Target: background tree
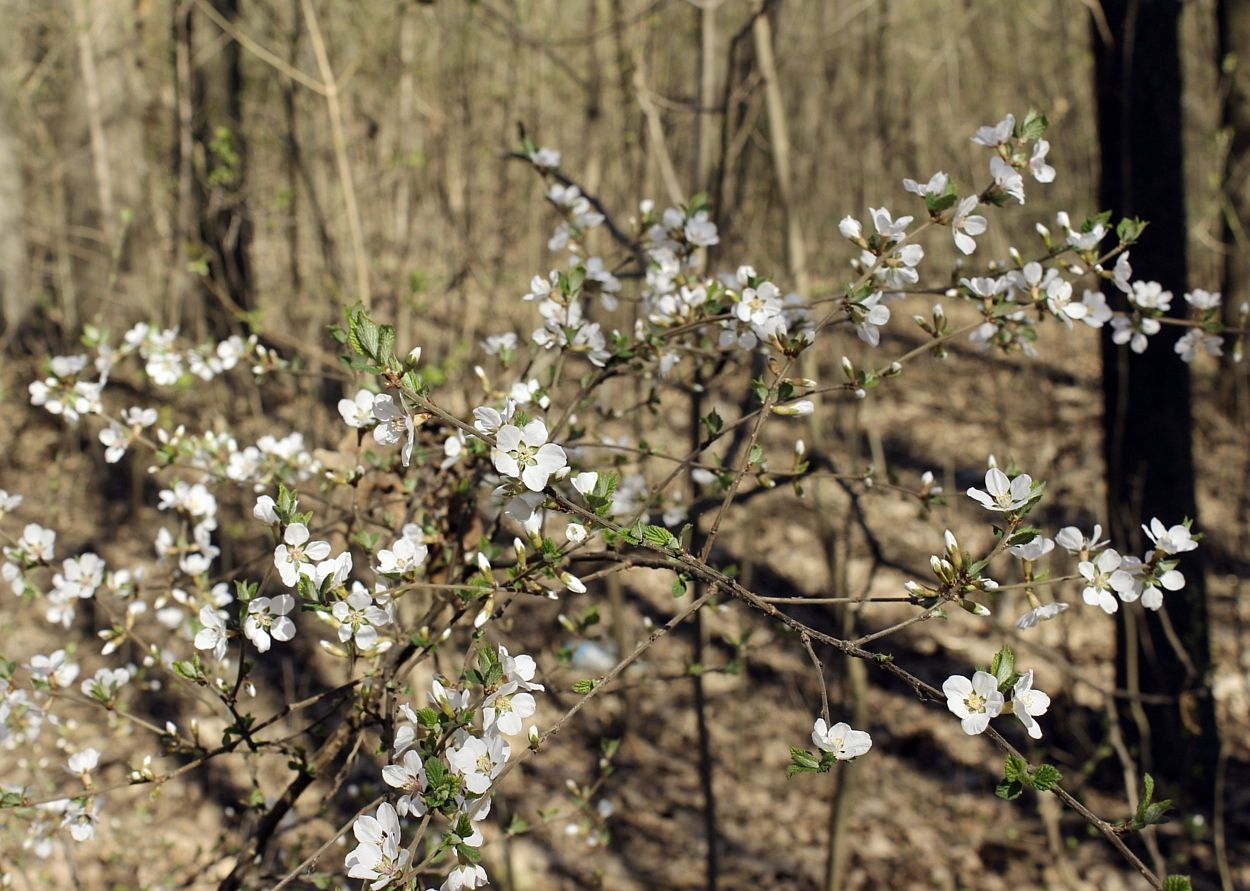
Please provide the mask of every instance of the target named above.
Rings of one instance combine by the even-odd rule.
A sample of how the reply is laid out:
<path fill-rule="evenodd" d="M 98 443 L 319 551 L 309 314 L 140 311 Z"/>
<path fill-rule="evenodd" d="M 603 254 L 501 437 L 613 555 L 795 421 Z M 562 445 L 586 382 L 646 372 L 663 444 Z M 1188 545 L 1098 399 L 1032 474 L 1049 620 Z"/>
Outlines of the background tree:
<path fill-rule="evenodd" d="M 1221 284 L 1226 322 L 1236 326 L 1240 303 L 1250 299 L 1250 4 L 1233 0 L 1219 0 L 1216 7 L 1217 23 L 1217 53 L 1221 76 L 1221 122 L 1225 151 L 1222 187 L 1220 198 L 1223 223 L 1223 263 Z M 1220 385 L 1227 405 L 1233 405 L 1250 397 L 1245 371 L 1238 372 L 1234 365 L 1232 351 L 1228 351 L 1224 363 L 1225 376 Z"/>
<path fill-rule="evenodd" d="M 1117 218 L 1133 215 L 1151 221 L 1138 245 L 1132 250 L 1133 280 L 1156 280 L 1173 293 L 1172 311 L 1180 313 L 1188 280 L 1182 143 L 1181 80 L 1178 33 L 1181 4 L 1168 0 L 1106 0 L 1106 32 L 1095 31 L 1098 132 L 1102 163 L 1101 204 Z M 1151 517 L 1194 517 L 1196 512 L 1189 368 L 1177 362 L 1172 348 L 1182 329 L 1166 324 L 1143 355 L 1112 343 L 1110 329 L 1103 330 L 1104 445 L 1110 534 L 1115 541 L 1141 546 L 1140 522 Z M 1166 781 L 1172 794 L 1194 807 L 1210 803 L 1218 744 L 1213 703 L 1208 685 L 1209 651 L 1206 593 L 1200 564 L 1196 561 L 1187 568 L 1185 596 L 1172 598 L 1156 615 L 1121 611 L 1116 686 L 1132 691 L 1149 689 L 1175 698 L 1165 704 L 1129 701 L 1126 735 L 1139 752 L 1145 769 Z"/>

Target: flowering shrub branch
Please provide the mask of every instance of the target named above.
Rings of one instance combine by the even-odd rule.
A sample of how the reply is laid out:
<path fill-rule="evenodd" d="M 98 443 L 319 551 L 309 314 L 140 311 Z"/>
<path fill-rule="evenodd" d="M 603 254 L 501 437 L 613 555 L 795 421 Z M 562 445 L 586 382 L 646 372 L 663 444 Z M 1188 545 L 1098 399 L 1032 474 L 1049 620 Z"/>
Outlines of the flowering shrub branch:
<path fill-rule="evenodd" d="M 519 153 L 542 179 L 558 222 L 549 244 L 568 264 L 534 277 L 524 297 L 539 318 L 528 340 L 504 330 L 481 344 L 493 371 L 477 367 L 476 403 L 460 411 L 440 388 L 443 374 L 418 347 L 399 352 L 396 331 L 356 305 L 332 331 L 347 369 L 367 384 L 337 406 L 349 443 L 330 461 L 295 432 L 244 443 L 234 434 L 173 423 L 170 405 L 124 405 L 114 393 L 180 388 L 249 370 L 257 383 L 301 371 L 300 358 L 280 355 L 255 335 L 188 347 L 171 331 L 138 324 L 117 340 L 95 326 L 85 330 L 86 353 L 55 357 L 29 391 L 32 404 L 95 432 L 111 465 L 142 449 L 162 487 L 157 508 L 169 521 L 152 535 L 155 558 L 112 567 L 93 552 L 57 559 L 57 533 L 32 522 L 2 527 L 5 584 L 55 627 L 74 628 L 82 601 L 95 600 L 100 654 L 66 648 L 0 663 L 0 743 L 39 752 L 64 711 L 122 719 L 152 736 L 153 752 L 117 770 L 129 753 L 76 750 L 67 761 L 68 776 L 9 777 L 0 801 L 26 821 L 33 850 L 47 852 L 58 822 L 78 842 L 94 837 L 105 797 L 133 783 L 159 791 L 216 758 L 285 757 L 291 776 L 276 799 L 257 790 L 258 815 L 222 888 L 241 888 L 268 861 L 281 889 L 317 866 L 335 841 L 351 832 L 355 840 L 340 872 L 376 891 L 440 879 L 443 891 L 482 887 L 489 881 L 482 859 L 494 790 L 666 635 L 711 602 L 735 601 L 800 640 L 820 682 L 810 750 L 791 746 L 790 775 L 836 770 L 839 762 L 872 755 L 871 734 L 836 719 L 824 681 L 820 647 L 860 659 L 904 683 L 923 701 L 944 704 L 969 735 L 985 735 L 1008 756 L 1001 796 L 1050 792 L 1087 820 L 1156 888 L 1182 887 L 1179 877 L 1156 877 L 1122 838 L 1163 818 L 1147 791 L 1135 818 L 1116 824 L 1099 817 L 1064 789 L 1054 766 L 1027 761 L 993 723 L 1011 713 L 1031 740 L 1040 740 L 1053 702 L 1005 643 L 991 663 L 946 678 L 940 689 L 871 646 L 905 628 L 963 611 L 975 622 L 1009 591 L 1024 594 L 1019 634 L 1071 607 L 1058 597 L 1079 588 L 1083 602 L 1106 613 L 1137 606 L 1157 611 L 1186 588 L 1180 562 L 1201 538 L 1187 520 L 1143 518 L 1152 548 L 1139 558 L 1069 525 L 1052 534 L 1029 523 L 1046 484 L 991 458 L 982 484 L 965 493 L 984 513 L 995 543 L 978 555 L 947 529 L 929 567 L 895 596 L 854 598 L 864 609 L 885 602 L 915 607 L 909 618 L 843 640 L 787 613 L 791 605 L 843 602 L 848 598 L 761 596 L 714 562 L 716 544 L 736 505 L 822 476 L 915 500 L 924 512 L 946 497 L 929 473 L 910 485 L 839 471 L 831 458 L 787 438 L 788 469 L 771 466 L 786 419 L 810 415 L 824 399 L 865 399 L 926 356 L 941 361 L 951 343 L 965 338 L 981 350 L 1034 355 L 1038 325 L 1113 327 L 1115 340 L 1140 353 L 1165 323 L 1189 328 L 1176 347 L 1181 360 L 1242 350 L 1249 307 L 1235 330 L 1220 322 L 1219 295 L 1199 290 L 1183 295 L 1193 317 L 1169 317 L 1173 296 L 1155 283 L 1132 280 L 1129 252 L 1145 224 L 1097 215 L 1076 226 L 1061 212 L 1031 261 L 1018 250 L 941 289 L 924 286 L 925 236 L 947 228 L 960 256 L 974 256 L 991 222 L 976 210 L 1024 204 L 1026 180 L 1052 182 L 1043 115 L 980 128 L 971 141 L 989 150 L 989 185 L 965 195 L 945 172 L 903 185 L 924 202 L 924 220 L 871 207 L 868 226 L 848 215 L 837 230 L 857 250 L 852 279 L 837 296 L 794 295 L 745 264 L 725 276 L 703 272 L 703 251 L 720 240 L 703 196 L 664 211 L 645 201 L 625 227 L 560 169 L 560 153 L 526 142 Z M 537 599 L 577 603 L 608 574 L 634 567 L 672 572 L 674 597 L 690 597 L 628 652 L 575 683 L 576 703 L 553 719 L 544 703 L 545 657 L 516 652 L 498 620 Z M 807 380 L 795 371 L 805 352 L 842 329 L 876 352 L 905 295 L 921 293 L 972 307 L 977 321 L 955 326 L 940 303 L 912 319 L 925 340 L 889 361 L 841 359 L 839 381 Z M 269 850 L 306 790 L 328 778 L 355 816 L 295 867 Z M 259 717 L 257 704 L 273 696 L 262 669 L 308 639 L 345 667 L 347 680 Z M 613 424 L 624 415 L 717 388 L 740 398 L 736 418 L 699 408 L 683 455 L 679 439 L 624 441 Z M 196 703 L 190 722 L 156 725 L 131 710 L 139 685 Z M 605 830 L 611 802 L 594 803 L 616 748 L 605 742 L 602 776 L 570 801 L 594 839 Z M 269 541 L 251 561 L 223 573 L 220 546 L 225 536 Z M 409 686 L 413 671 L 438 655 L 461 666 L 419 693 Z M 618 378 L 635 382 L 643 401 L 626 410 L 608 390 Z M 626 255 L 614 264 L 590 251 L 600 226 Z M 349 769 L 374 757 L 372 784 L 345 792 Z M 21 509 L 21 498 L 0 491 L 0 519 Z M 561 622 L 577 634 L 598 619 L 593 611 Z M 653 486 L 644 475 L 652 460 L 671 465 Z M 100 664 L 74 693 L 82 663 Z M 1113 308 L 1098 287 L 1108 286 L 1125 308 Z M 697 540 L 693 522 L 704 512 L 711 518 Z M 755 365 L 754 381 L 734 374 Z"/>

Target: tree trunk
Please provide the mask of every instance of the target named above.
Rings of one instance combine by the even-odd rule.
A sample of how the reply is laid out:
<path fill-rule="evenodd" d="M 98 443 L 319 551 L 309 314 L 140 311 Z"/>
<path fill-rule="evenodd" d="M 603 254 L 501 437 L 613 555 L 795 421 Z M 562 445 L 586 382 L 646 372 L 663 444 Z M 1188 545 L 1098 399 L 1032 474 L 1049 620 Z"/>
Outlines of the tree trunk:
<path fill-rule="evenodd" d="M 1173 311 L 1182 311 L 1187 272 L 1178 25 L 1182 5 L 1174 0 L 1103 0 L 1112 41 L 1105 42 L 1094 28 L 1103 207 L 1120 216 L 1138 216 L 1151 222 L 1132 254 L 1135 279 L 1157 281 L 1174 294 Z M 1185 557 L 1186 589 L 1168 597 L 1165 615 L 1130 606 L 1120 611 L 1117 686 L 1177 698 L 1169 704 L 1132 703 L 1125 730 L 1145 770 L 1159 778 L 1169 796 L 1188 807 L 1204 807 L 1211 801 L 1213 773 L 1218 745 L 1213 705 L 1206 679 L 1209 657 L 1206 596 L 1200 550 Z M 1145 550 L 1139 524 L 1157 516 L 1169 525 L 1196 515 L 1189 378 L 1188 368 L 1172 351 L 1180 328 L 1166 325 L 1141 356 L 1111 343 L 1109 326 L 1103 330 L 1104 448 L 1107 478 L 1107 512 L 1112 540 L 1119 549 L 1140 554 Z M 1186 671 L 1164 628 L 1168 618 L 1196 671 Z"/>
<path fill-rule="evenodd" d="M 238 327 L 231 317 L 234 309 L 246 311 L 254 309 L 254 280 L 251 256 L 253 224 L 247 204 L 247 150 L 243 133 L 242 99 L 244 84 L 239 43 L 228 39 L 192 69 L 193 136 L 195 159 L 194 196 L 201 244 L 208 263 L 204 317 L 210 332 L 221 337 Z M 233 25 L 238 23 L 240 0 L 212 0 L 212 8 Z M 208 20 L 195 15 L 195 22 L 204 22 L 202 43 L 221 40 L 220 30 Z M 188 25 L 195 50 L 203 51 L 201 43 Z"/>
<path fill-rule="evenodd" d="M 1228 139 L 1221 192 L 1224 255 L 1221 288 L 1224 299 L 1224 321 L 1232 327 L 1241 324 L 1240 305 L 1250 299 L 1250 4 L 1242 0 L 1217 0 L 1218 63 L 1220 67 L 1222 92 L 1221 125 Z M 1245 361 L 1234 363 L 1232 349 L 1225 350 L 1221 383 L 1222 402 L 1227 409 L 1246 412 L 1246 400 L 1250 398 L 1250 379 Z"/>

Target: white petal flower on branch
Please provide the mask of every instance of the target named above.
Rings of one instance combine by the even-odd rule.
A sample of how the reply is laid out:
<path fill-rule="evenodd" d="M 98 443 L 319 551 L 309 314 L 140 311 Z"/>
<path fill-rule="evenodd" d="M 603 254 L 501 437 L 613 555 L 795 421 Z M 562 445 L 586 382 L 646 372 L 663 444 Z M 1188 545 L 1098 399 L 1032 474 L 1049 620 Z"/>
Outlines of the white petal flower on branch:
<path fill-rule="evenodd" d="M 1004 704 L 1004 698 L 993 675 L 983 671 L 976 671 L 971 679 L 957 675 L 950 676 L 944 683 L 942 689 L 947 698 L 948 709 L 960 718 L 963 731 L 970 735 L 980 734 L 988 727 L 990 719 L 1000 714 Z"/>
<path fill-rule="evenodd" d="M 1040 739 L 1043 732 L 1035 718 L 1046 713 L 1051 703 L 1050 697 L 1046 693 L 1032 688 L 1034 673 L 1032 669 L 1019 678 L 1013 686 L 1012 695 L 1013 712 L 1022 723 L 1031 738 Z"/>
<path fill-rule="evenodd" d="M 567 466 L 566 454 L 559 445 L 547 442 L 548 433 L 545 424 L 540 420 L 534 419 L 523 427 L 507 424 L 499 428 L 496 434 L 496 443 L 491 455 L 495 467 L 504 476 L 520 479 L 530 491 L 540 492 L 545 488 L 551 475 Z"/>
<path fill-rule="evenodd" d="M 833 754 L 838 761 L 851 760 L 868 752 L 872 745 L 872 740 L 869 732 L 852 729 L 848 723 L 840 722 L 829 726 L 823 717 L 816 719 L 811 736 L 813 743 L 821 750 Z"/>

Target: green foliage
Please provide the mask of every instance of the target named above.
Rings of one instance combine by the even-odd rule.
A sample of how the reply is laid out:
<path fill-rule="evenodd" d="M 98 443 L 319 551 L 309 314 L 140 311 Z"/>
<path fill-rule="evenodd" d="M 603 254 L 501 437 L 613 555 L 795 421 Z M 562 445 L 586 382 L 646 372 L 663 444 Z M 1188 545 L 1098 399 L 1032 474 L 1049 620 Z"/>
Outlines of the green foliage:
<path fill-rule="evenodd" d="M 1025 759 L 1014 754 L 1007 756 L 1004 766 L 1004 778 L 996 787 L 995 794 L 1005 800 L 1014 800 L 1020 796 L 1025 788 L 1031 788 L 1039 792 L 1052 791 L 1062 780 L 1062 773 L 1052 765 L 1044 763 L 1033 769 Z"/>
<path fill-rule="evenodd" d="M 1143 785 L 1139 798 L 1137 809 L 1131 820 L 1127 822 L 1127 828 L 1135 831 L 1139 831 L 1149 826 L 1161 824 L 1168 822 L 1167 812 L 1172 808 L 1171 800 L 1154 801 L 1155 782 L 1152 776 L 1148 772 L 1143 779 Z"/>

